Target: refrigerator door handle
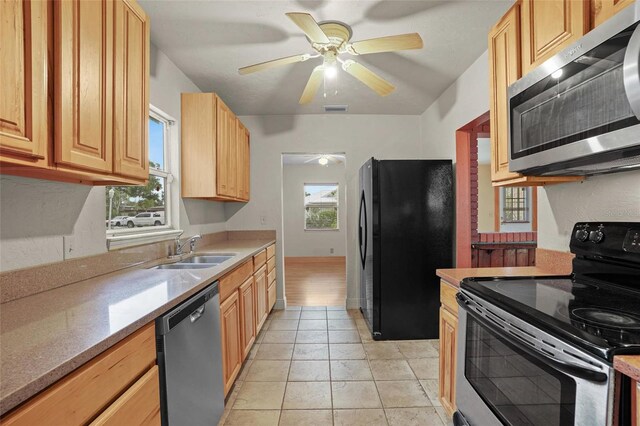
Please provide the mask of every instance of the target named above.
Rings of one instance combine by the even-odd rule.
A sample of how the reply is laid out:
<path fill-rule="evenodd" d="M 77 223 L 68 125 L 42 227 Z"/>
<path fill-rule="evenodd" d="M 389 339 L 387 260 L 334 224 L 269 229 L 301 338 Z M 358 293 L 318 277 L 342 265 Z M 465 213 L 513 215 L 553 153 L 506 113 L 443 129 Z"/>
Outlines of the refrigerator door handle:
<path fill-rule="evenodd" d="M 365 268 L 367 247 L 367 219 L 366 208 L 365 193 L 366 192 L 362 191 L 360 206 L 359 231 L 359 235 L 360 255 L 363 269 Z M 364 218 L 364 227 L 362 226 Z M 364 233 L 364 238 L 362 237 Z"/>

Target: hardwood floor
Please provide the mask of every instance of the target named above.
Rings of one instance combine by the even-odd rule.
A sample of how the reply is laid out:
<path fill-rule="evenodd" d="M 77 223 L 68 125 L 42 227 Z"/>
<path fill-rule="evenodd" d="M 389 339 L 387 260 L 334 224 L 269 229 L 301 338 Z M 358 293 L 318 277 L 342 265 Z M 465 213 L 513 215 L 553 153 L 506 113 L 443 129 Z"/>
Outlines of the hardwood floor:
<path fill-rule="evenodd" d="M 285 257 L 285 289 L 288 306 L 344 306 L 346 298 L 346 262 L 345 257 Z"/>

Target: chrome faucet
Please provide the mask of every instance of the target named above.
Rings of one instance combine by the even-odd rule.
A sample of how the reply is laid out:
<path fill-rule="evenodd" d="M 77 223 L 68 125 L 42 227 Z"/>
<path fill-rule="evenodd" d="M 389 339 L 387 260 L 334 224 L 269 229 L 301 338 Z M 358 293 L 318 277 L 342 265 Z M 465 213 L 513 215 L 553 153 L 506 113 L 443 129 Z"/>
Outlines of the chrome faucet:
<path fill-rule="evenodd" d="M 202 239 L 201 235 L 197 234 L 189 238 L 181 244 L 180 239 L 181 234 L 176 237 L 175 246 L 175 251 L 174 256 L 181 256 L 183 253 L 183 249 L 188 243 L 190 247 L 190 253 L 194 251 L 196 243 L 198 240 Z"/>

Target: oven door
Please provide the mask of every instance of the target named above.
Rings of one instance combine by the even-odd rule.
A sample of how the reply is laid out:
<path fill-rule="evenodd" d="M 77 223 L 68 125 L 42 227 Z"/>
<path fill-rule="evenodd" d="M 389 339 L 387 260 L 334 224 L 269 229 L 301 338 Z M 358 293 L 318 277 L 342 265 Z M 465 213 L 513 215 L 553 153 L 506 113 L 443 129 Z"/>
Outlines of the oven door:
<path fill-rule="evenodd" d="M 612 425 L 613 384 L 611 368 L 604 364 L 593 370 L 573 365 L 542 355 L 535 346 L 508 332 L 486 315 L 479 314 L 475 306 L 459 294 L 459 320 L 456 383 L 456 402 L 458 410 L 456 424 L 473 426 L 504 425 L 568 426 L 572 425 L 589 426 Z M 499 313 L 501 319 L 510 315 L 492 306 L 492 311 Z M 482 302 L 481 309 L 488 305 Z M 549 336 L 550 343 L 555 338 Z"/>
<path fill-rule="evenodd" d="M 640 163 L 640 157 L 633 160 L 640 148 L 640 86 L 639 69 L 640 29 L 638 25 L 640 5 L 632 7 L 585 35 L 582 39 L 558 54 L 509 87 L 509 140 L 510 170 L 538 175 L 553 174 L 588 174 L 600 171 L 598 166 L 614 168 Z"/>

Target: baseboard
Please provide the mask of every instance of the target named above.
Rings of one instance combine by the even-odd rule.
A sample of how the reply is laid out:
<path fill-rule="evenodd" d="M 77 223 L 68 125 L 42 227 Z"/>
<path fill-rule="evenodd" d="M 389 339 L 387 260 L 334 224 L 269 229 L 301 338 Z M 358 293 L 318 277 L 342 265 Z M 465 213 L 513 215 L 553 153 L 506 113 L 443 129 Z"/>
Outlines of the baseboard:
<path fill-rule="evenodd" d="M 274 309 L 281 310 L 285 309 L 286 305 L 286 303 L 285 299 L 276 299 L 273 310 Z"/>
<path fill-rule="evenodd" d="M 346 264 L 346 256 L 324 256 L 302 257 L 293 257 L 289 256 L 284 258 L 285 264 L 297 264 L 320 263 L 327 263 Z"/>

